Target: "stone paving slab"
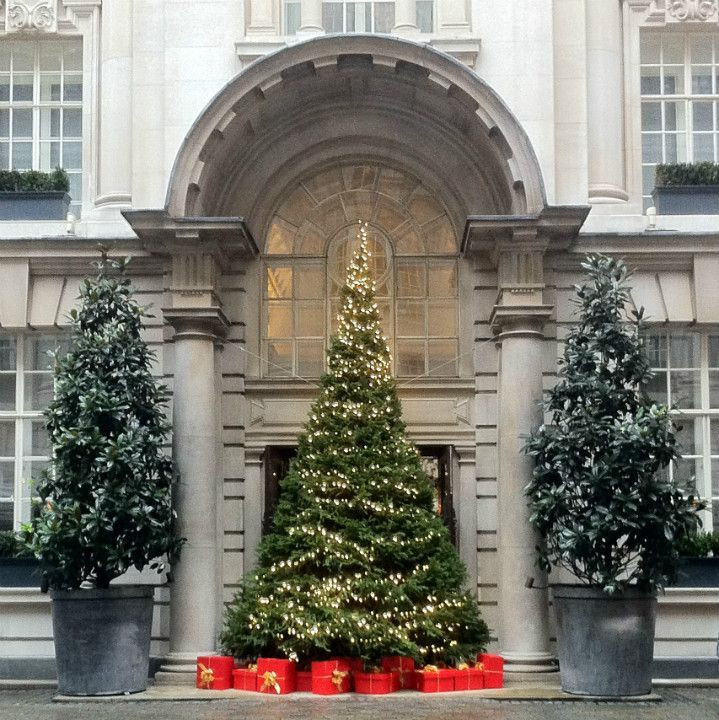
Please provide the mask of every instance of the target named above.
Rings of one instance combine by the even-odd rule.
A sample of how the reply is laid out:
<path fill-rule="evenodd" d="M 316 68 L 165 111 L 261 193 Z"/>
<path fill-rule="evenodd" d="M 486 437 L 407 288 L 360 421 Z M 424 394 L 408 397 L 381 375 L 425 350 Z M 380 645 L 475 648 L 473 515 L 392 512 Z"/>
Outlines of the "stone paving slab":
<path fill-rule="evenodd" d="M 371 696 L 348 693 L 327 698 L 331 702 L 352 702 L 354 698 L 362 698 L 384 704 L 385 710 L 390 703 L 411 703 L 424 697 L 444 698 L 449 702 L 460 696 L 464 700 L 522 701 L 567 702 L 589 702 L 638 703 L 661 702 L 661 696 L 655 693 L 636 697 L 614 698 L 574 695 L 561 691 L 559 685 L 527 686 L 514 686 L 506 688 L 444 693 L 421 693 L 410 691 L 402 691 L 379 696 Z M 85 697 L 56 695 L 51 699 L 56 703 L 129 703 L 161 701 L 166 702 L 180 702 L 187 701 L 200 702 L 233 700 L 240 706 L 247 703 L 254 704 L 259 700 L 274 703 L 300 703 L 318 699 L 313 693 L 299 692 L 281 696 L 267 694 L 263 696 L 252 692 L 237 690 L 206 690 L 183 686 L 154 686 L 143 692 L 117 696 L 99 696 Z"/>

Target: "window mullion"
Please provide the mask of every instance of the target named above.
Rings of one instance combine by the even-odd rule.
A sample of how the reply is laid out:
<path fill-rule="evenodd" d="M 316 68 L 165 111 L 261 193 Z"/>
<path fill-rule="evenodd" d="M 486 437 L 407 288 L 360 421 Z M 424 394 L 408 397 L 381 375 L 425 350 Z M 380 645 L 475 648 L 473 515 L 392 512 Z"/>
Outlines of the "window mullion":
<path fill-rule="evenodd" d="M 16 336 L 16 389 L 15 412 L 15 450 L 14 473 L 14 487 L 15 491 L 14 502 L 14 528 L 19 529 L 21 523 L 23 494 L 22 489 L 22 422 L 21 415 L 23 407 L 22 403 L 23 393 L 24 341 L 24 334 L 19 332 Z"/>

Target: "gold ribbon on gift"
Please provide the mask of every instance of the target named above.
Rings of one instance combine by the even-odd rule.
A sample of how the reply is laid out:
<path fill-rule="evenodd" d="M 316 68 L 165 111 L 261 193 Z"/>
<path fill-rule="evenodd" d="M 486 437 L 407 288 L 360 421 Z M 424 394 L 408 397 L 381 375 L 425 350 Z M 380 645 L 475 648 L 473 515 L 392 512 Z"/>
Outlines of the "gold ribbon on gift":
<path fill-rule="evenodd" d="M 435 665 L 425 665 L 423 669 L 423 672 L 430 672 L 437 673 L 439 672 L 439 668 Z"/>
<path fill-rule="evenodd" d="M 484 671 L 484 667 L 483 663 L 480 662 L 475 665 L 475 667 L 481 671 Z"/>
<path fill-rule="evenodd" d="M 397 673 L 399 677 L 399 682 L 401 690 L 405 687 L 405 675 L 408 671 L 403 670 L 401 667 L 394 667 L 390 669 L 390 673 Z"/>
<path fill-rule="evenodd" d="M 456 669 L 459 670 L 467 670 L 469 669 L 469 665 L 465 662 L 464 662 L 457 664 Z"/>
<path fill-rule="evenodd" d="M 214 681 L 214 673 L 213 669 L 207 667 L 201 663 L 197 663 L 200 669 L 200 684 L 207 689 L 209 689 Z"/>
<path fill-rule="evenodd" d="M 331 681 L 340 691 L 343 684 L 344 679 L 348 674 L 348 672 L 336 669 L 332 671 Z"/>
<path fill-rule="evenodd" d="M 270 689 L 274 689 L 277 694 L 281 694 L 281 689 L 278 681 L 276 672 L 272 671 L 267 671 L 262 676 L 263 680 L 263 684 L 260 691 L 263 692 Z"/>
<path fill-rule="evenodd" d="M 250 664 L 247 666 L 247 670 L 250 671 L 256 672 L 258 667 L 257 664 Z"/>

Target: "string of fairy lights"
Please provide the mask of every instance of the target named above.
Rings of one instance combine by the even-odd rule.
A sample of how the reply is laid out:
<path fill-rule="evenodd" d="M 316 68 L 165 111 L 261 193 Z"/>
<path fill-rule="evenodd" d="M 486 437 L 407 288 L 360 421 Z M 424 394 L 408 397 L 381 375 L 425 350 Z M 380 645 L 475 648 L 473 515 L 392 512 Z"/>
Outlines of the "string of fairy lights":
<path fill-rule="evenodd" d="M 291 659 L 310 641 L 345 639 L 359 648 L 390 638 L 409 644 L 420 629 L 432 640 L 420 651 L 435 654 L 458 644 L 456 639 L 463 627 L 452 613 L 469 601 L 460 595 L 443 597 L 432 594 L 416 599 L 407 588 L 420 588 L 433 569 L 429 561 L 437 542 L 447 538 L 444 526 L 432 507 L 430 494 L 423 494 L 418 452 L 402 433 L 401 409 L 394 390 L 390 350 L 380 328 L 379 307 L 372 300 L 375 290 L 369 267 L 367 224 L 360 224 L 359 244 L 348 269 L 338 327 L 330 346 L 328 368 L 334 383 L 325 383 L 312 409 L 304 433 L 309 450 L 297 458 L 295 469 L 301 481 L 305 507 L 294 514 L 285 532 L 294 541 L 290 553 L 254 575 L 261 594 L 248 619 L 249 631 L 260 633 L 281 618 L 280 629 L 274 640 Z M 364 536 L 361 544 L 340 532 L 326 528 L 327 507 L 354 511 L 377 519 L 407 518 L 415 528 L 417 519 L 425 519 L 426 531 L 410 535 L 400 529 L 390 534 Z M 356 436 L 372 420 L 380 431 L 366 465 L 348 461 L 364 451 Z M 353 475 L 363 472 L 369 496 L 356 496 Z M 395 570 L 387 573 L 377 559 L 392 557 Z M 336 456 L 339 467 L 318 462 Z M 349 612 L 327 615 L 327 608 Z"/>

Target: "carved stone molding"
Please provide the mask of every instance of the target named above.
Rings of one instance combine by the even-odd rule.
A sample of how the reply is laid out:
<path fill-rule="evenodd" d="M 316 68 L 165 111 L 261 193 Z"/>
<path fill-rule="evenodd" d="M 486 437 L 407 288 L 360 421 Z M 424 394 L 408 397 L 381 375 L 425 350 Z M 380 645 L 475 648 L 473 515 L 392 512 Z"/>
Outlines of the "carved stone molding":
<path fill-rule="evenodd" d="M 57 0 L 5 0 L 5 28 L 7 33 L 34 32 L 42 32 L 53 33 L 57 31 Z"/>
<path fill-rule="evenodd" d="M 719 0 L 626 0 L 629 7 L 643 14 L 642 25 L 650 26 L 683 25 L 697 23 L 708 23 L 719 24 Z"/>

